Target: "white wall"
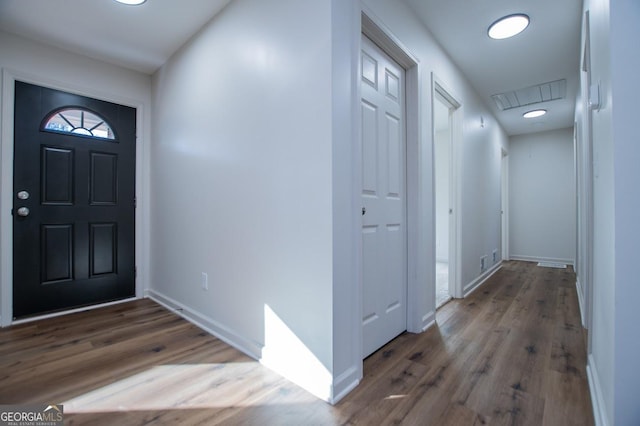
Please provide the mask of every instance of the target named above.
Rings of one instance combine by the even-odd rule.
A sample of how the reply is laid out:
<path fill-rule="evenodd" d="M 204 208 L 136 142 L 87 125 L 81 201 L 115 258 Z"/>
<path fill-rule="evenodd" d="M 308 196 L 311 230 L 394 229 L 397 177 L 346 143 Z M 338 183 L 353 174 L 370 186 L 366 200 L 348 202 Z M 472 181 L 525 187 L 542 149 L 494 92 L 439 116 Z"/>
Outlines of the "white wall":
<path fill-rule="evenodd" d="M 600 109 L 592 112 L 593 140 L 593 245 L 592 297 L 586 309 L 592 314 L 590 331 L 591 349 L 588 362 L 588 372 L 597 424 L 610 425 L 623 425 L 640 424 L 640 407 L 637 403 L 637 384 L 640 380 L 640 370 L 637 365 L 640 342 L 637 326 L 640 316 L 637 305 L 640 295 L 637 272 L 640 232 L 637 220 L 640 198 L 637 186 L 640 176 L 640 149 L 637 142 L 637 119 L 635 109 L 640 89 L 636 71 L 640 65 L 640 56 L 636 46 L 640 36 L 640 7 L 633 0 L 584 0 L 584 10 L 590 13 L 591 57 L 592 82 L 600 85 L 602 103 Z M 586 126 L 588 112 L 578 108 L 576 120 L 583 130 L 578 141 L 583 152 L 588 149 Z"/>
<path fill-rule="evenodd" d="M 459 213 L 461 217 L 461 258 L 460 266 L 462 288 L 472 288 L 481 275 L 480 258 L 486 255 L 490 259 L 493 250 L 497 250 L 499 262 L 501 251 L 501 182 L 500 178 L 501 148 L 508 150 L 508 138 L 468 81 L 434 39 L 428 30 L 403 2 L 391 2 L 383 0 L 363 0 L 366 7 L 384 23 L 397 39 L 401 41 L 420 62 L 421 120 L 421 134 L 420 161 L 424 166 L 421 177 L 421 182 L 424 192 L 420 194 L 420 220 L 430 227 L 423 237 L 429 244 L 424 257 L 425 261 L 424 270 L 417 270 L 418 275 L 429 286 L 434 286 L 434 267 L 435 249 L 433 160 L 431 82 L 432 72 L 443 84 L 445 89 L 461 104 L 463 119 L 463 140 L 460 148 L 460 204 Z M 426 305 L 435 307 L 434 292 L 428 291 Z M 484 119 L 484 127 L 481 127 L 481 115 Z"/>
<path fill-rule="evenodd" d="M 590 332 L 592 351 L 589 355 L 590 384 L 592 384 L 592 401 L 600 408 L 596 412 L 596 418 L 601 411 L 607 424 L 613 425 L 614 383 L 614 315 L 615 311 L 614 304 L 615 286 L 611 284 L 614 279 L 614 232 L 613 173 L 611 115 L 611 101 L 609 84 L 611 80 L 609 50 L 610 44 L 609 4 L 608 0 L 586 1 L 584 9 L 590 12 L 591 36 L 591 56 L 592 78 L 594 82 L 600 81 L 604 83 L 602 87 L 603 103 L 601 110 L 592 114 L 594 147 L 593 154 L 594 177 L 593 182 L 594 212 L 593 221 L 593 295 L 591 299 L 593 314 L 592 328 Z M 583 132 L 583 138 L 587 135 Z"/>
<path fill-rule="evenodd" d="M 612 93 L 614 153 L 615 241 L 615 342 L 615 390 L 614 420 L 616 424 L 640 424 L 640 404 L 638 404 L 637 385 L 640 381 L 640 369 L 637 364 L 640 351 L 640 333 L 637 328 L 640 321 L 638 306 L 640 298 L 640 280 L 638 276 L 638 254 L 640 250 L 640 227 L 638 220 L 640 209 L 640 192 L 637 187 L 640 180 L 640 145 L 638 141 L 638 126 L 637 109 L 640 86 L 638 71 L 640 67 L 640 52 L 637 44 L 640 39 L 640 3 L 632 0 L 617 0 L 611 4 L 610 16 L 611 40 L 611 87 Z"/>
<path fill-rule="evenodd" d="M 348 377 L 357 379 L 361 366 L 357 336 L 359 296 L 353 284 L 359 279 L 357 256 L 358 219 L 354 219 L 356 197 L 352 190 L 358 155 L 351 149 L 358 108 L 352 104 L 360 29 L 357 2 L 333 1 L 326 5 L 287 1 L 268 5 L 257 0 L 235 0 L 181 50 L 153 77 L 155 146 L 152 155 L 152 261 L 155 266 L 151 295 L 169 304 L 183 307 L 185 314 L 319 396 L 331 400 L 341 390 L 334 386 Z M 500 148 L 507 145 L 507 138 L 461 74 L 407 7 L 380 1 L 365 2 L 424 63 L 420 72 L 422 165 L 421 186 L 428 189 L 420 216 L 427 229 L 426 236 L 429 264 L 422 272 L 426 284 L 433 275 L 433 184 L 431 128 L 431 70 L 435 72 L 465 107 L 464 171 L 463 188 L 475 197 L 463 197 L 463 211 L 479 212 L 482 218 L 477 230 L 463 214 L 463 279 L 470 282 L 479 276 L 478 258 L 500 247 Z M 478 195 L 464 186 L 466 181 L 481 182 L 485 190 Z M 436 302 L 428 292 L 419 304 L 426 311 Z M 209 291 L 201 290 L 201 273 L 209 276 Z M 281 338 L 272 335 L 279 328 L 289 335 Z M 480 114 L 484 115 L 487 128 L 480 129 Z M 290 351 L 294 341 L 301 352 Z M 466 145 L 476 145 L 469 153 Z"/>
<path fill-rule="evenodd" d="M 151 295 L 165 302 L 184 307 L 187 314 L 264 363 L 324 399 L 332 399 L 333 369 L 333 288 L 332 62 L 331 5 L 327 2 L 234 0 L 153 76 L 154 144 L 152 155 L 152 256 L 153 270 Z M 208 274 L 208 291 L 201 289 L 201 273 Z"/>
<path fill-rule="evenodd" d="M 573 128 L 556 130 L 510 137 L 509 168 L 510 258 L 537 261 L 552 261 L 573 264 L 575 257 L 575 230 L 576 224 Z"/>
<path fill-rule="evenodd" d="M 360 54 L 359 49 L 361 37 L 360 4 L 356 1 L 332 0 L 332 149 L 332 161 L 333 255 L 333 373 L 334 377 L 332 401 L 336 402 L 359 383 L 363 373 L 362 352 L 362 301 L 360 253 L 361 235 L 361 191 L 354 183 L 360 181 L 362 175 L 356 165 L 360 159 L 361 151 L 358 144 L 353 141 L 359 141 L 361 105 L 358 99 Z"/>
<path fill-rule="evenodd" d="M 140 296 L 147 284 L 148 272 L 148 202 L 148 163 L 147 150 L 150 138 L 151 96 L 151 78 L 147 75 L 105 63 L 50 46 L 37 43 L 0 31 L 0 67 L 2 71 L 2 96 L 0 104 L 2 108 L 1 127 L 2 147 L 0 160 L 2 192 L 0 198 L 0 298 L 0 324 L 7 325 L 11 323 L 12 297 L 12 220 L 10 213 L 13 201 L 13 108 L 14 80 L 20 80 L 135 107 L 138 113 L 137 144 L 137 181 L 136 193 L 138 201 L 136 216 L 136 262 L 138 267 L 137 291 Z"/>

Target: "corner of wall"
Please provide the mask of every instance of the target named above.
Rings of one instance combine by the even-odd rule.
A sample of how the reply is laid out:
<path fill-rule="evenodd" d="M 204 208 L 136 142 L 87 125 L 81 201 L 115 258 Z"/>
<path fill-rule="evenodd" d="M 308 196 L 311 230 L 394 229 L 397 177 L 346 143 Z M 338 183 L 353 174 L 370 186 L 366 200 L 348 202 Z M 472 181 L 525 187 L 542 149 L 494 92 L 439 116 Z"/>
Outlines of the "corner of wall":
<path fill-rule="evenodd" d="M 331 391 L 331 398 L 327 401 L 333 405 L 335 405 L 350 392 L 360 383 L 361 376 L 360 370 L 357 366 L 353 366 L 337 377 L 335 379 Z"/>
<path fill-rule="evenodd" d="M 597 369 L 595 365 L 593 356 L 589 355 L 586 369 L 588 382 L 590 391 L 595 424 L 597 426 L 609 426 L 609 421 L 607 420 L 606 409 L 603 393 L 599 379 Z"/>
<path fill-rule="evenodd" d="M 420 328 L 417 332 L 419 333 L 427 331 L 430 328 L 436 323 L 436 313 L 434 309 L 426 314 L 422 317 L 422 323 Z M 407 330 L 411 332 L 413 331 L 409 330 Z"/>

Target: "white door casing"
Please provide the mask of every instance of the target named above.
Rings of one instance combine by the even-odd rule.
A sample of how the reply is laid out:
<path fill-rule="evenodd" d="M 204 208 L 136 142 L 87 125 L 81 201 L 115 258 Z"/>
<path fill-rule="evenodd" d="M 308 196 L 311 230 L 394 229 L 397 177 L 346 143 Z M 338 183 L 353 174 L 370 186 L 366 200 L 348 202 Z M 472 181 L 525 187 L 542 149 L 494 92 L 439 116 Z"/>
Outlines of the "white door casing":
<path fill-rule="evenodd" d="M 363 300 L 363 357 L 367 356 L 407 329 L 407 276 L 406 193 L 405 70 L 366 37 L 362 35 L 361 69 L 362 159 L 362 194 Z"/>
<path fill-rule="evenodd" d="M 441 102 L 448 110 L 448 137 L 449 141 L 448 152 L 448 175 L 449 179 L 448 190 L 449 213 L 448 224 L 449 253 L 448 258 L 448 273 L 449 293 L 453 298 L 463 298 L 463 291 L 460 279 L 461 237 L 460 239 L 461 218 L 459 213 L 460 199 L 460 168 L 459 163 L 462 134 L 462 106 L 451 93 L 446 86 L 436 75 L 432 73 L 432 108 L 435 108 L 436 102 Z M 433 163 L 432 166 L 435 173 L 437 164 Z M 434 185 L 434 208 L 436 203 Z M 435 125 L 433 136 L 435 142 Z M 434 162 L 435 160 L 435 148 L 434 150 Z"/>

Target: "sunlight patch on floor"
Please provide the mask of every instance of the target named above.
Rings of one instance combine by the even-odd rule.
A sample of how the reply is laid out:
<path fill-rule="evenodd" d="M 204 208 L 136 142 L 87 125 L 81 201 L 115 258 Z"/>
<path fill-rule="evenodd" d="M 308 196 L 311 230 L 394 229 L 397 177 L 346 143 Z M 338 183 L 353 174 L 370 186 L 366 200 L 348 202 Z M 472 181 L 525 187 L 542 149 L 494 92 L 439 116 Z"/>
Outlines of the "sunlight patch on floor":
<path fill-rule="evenodd" d="M 284 381 L 281 377 L 255 362 L 237 363 L 168 365 L 156 366 L 148 370 L 82 395 L 64 402 L 65 413 L 77 413 L 179 409 L 234 407 L 252 406 L 259 399 L 276 387 L 274 383 Z"/>

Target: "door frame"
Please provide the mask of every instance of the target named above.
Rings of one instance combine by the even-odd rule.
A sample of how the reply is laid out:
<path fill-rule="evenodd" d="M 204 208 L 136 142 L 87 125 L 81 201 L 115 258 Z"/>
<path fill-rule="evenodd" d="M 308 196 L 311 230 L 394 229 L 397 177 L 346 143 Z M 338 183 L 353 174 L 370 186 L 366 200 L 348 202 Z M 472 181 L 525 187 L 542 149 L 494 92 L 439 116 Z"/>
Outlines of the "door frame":
<path fill-rule="evenodd" d="M 435 323 L 435 301 L 428 290 L 429 272 L 434 269 L 425 263 L 431 248 L 427 241 L 429 230 L 428 225 L 432 213 L 429 209 L 431 187 L 427 188 L 423 181 L 423 175 L 430 165 L 423 157 L 428 146 L 422 142 L 420 96 L 422 92 L 420 64 L 418 60 L 372 11 L 362 4 L 361 13 L 361 33 L 368 37 L 405 70 L 405 76 L 406 164 L 406 186 L 407 278 L 407 332 L 420 333 Z M 362 273 L 359 272 L 358 296 L 357 322 L 358 326 L 355 334 L 358 338 L 360 349 L 362 345 L 362 294 L 363 288 Z M 358 198 L 356 203 L 360 204 L 362 165 L 360 157 L 355 156 L 353 192 Z M 361 152 L 361 116 L 356 115 L 354 142 L 355 152 Z M 360 83 L 361 65 L 358 59 L 356 86 L 354 104 L 359 108 L 361 96 Z M 361 238 L 359 235 L 356 241 L 357 265 L 361 272 L 363 265 L 363 250 Z M 360 57 L 361 44 L 358 40 L 356 53 Z M 360 217 L 357 232 L 361 233 L 362 221 Z"/>
<path fill-rule="evenodd" d="M 588 330 L 587 339 L 587 355 L 591 355 L 592 351 L 593 319 L 593 296 L 594 228 L 594 180 L 595 176 L 594 163 L 593 121 L 594 111 L 589 102 L 592 84 L 590 11 L 586 10 L 583 15 L 584 23 L 584 36 L 581 63 L 581 78 L 584 83 L 582 95 L 583 118 L 581 135 L 576 127 L 573 138 L 577 141 L 581 137 L 580 143 L 575 145 L 579 157 L 578 161 L 579 165 L 576 169 L 578 188 L 577 194 L 583 196 L 578 205 L 578 222 L 581 229 L 576 237 L 578 247 L 583 249 L 576 252 L 577 279 L 581 316 L 583 327 Z"/>
<path fill-rule="evenodd" d="M 503 147 L 501 150 L 501 208 L 502 216 L 501 214 L 502 245 L 502 261 L 510 261 L 509 236 L 509 161 L 508 152 Z"/>
<path fill-rule="evenodd" d="M 431 92 L 432 108 L 432 141 L 431 145 L 433 162 L 432 163 L 433 201 L 432 206 L 434 218 L 435 218 L 436 200 L 435 169 L 435 148 L 436 132 L 434 115 L 435 108 L 436 96 L 443 98 L 448 103 L 449 109 L 450 144 L 449 172 L 450 176 L 449 187 L 449 201 L 451 212 L 449 219 L 449 292 L 453 298 L 463 298 L 463 292 L 460 278 L 461 274 L 461 217 L 459 213 L 460 201 L 460 151 L 462 136 L 462 105 L 447 87 L 445 83 L 434 73 L 432 73 L 432 88 Z M 432 276 L 435 283 L 435 246 L 436 224 L 435 219 L 433 225 L 433 272 Z M 435 284 L 433 297 L 435 298 Z"/>
<path fill-rule="evenodd" d="M 0 327 L 57 316 L 119 303 L 130 299 L 74 309 L 15 321 L 13 317 L 13 219 L 11 213 L 13 202 L 14 111 L 15 91 L 15 81 L 17 80 L 41 86 L 136 108 L 136 176 L 135 181 L 137 206 L 135 214 L 135 245 L 136 267 L 135 298 L 142 298 L 147 285 L 148 260 L 144 255 L 147 245 L 148 228 L 142 224 L 148 224 L 147 202 L 143 179 L 144 175 L 143 165 L 148 163 L 144 148 L 144 105 L 142 101 L 116 96 L 88 88 L 51 80 L 42 76 L 4 68 L 2 72 L 2 93 L 1 118 L 2 132 L 0 136 L 0 185 L 4 188 L 11 188 L 11 191 L 3 191 L 0 195 Z"/>

